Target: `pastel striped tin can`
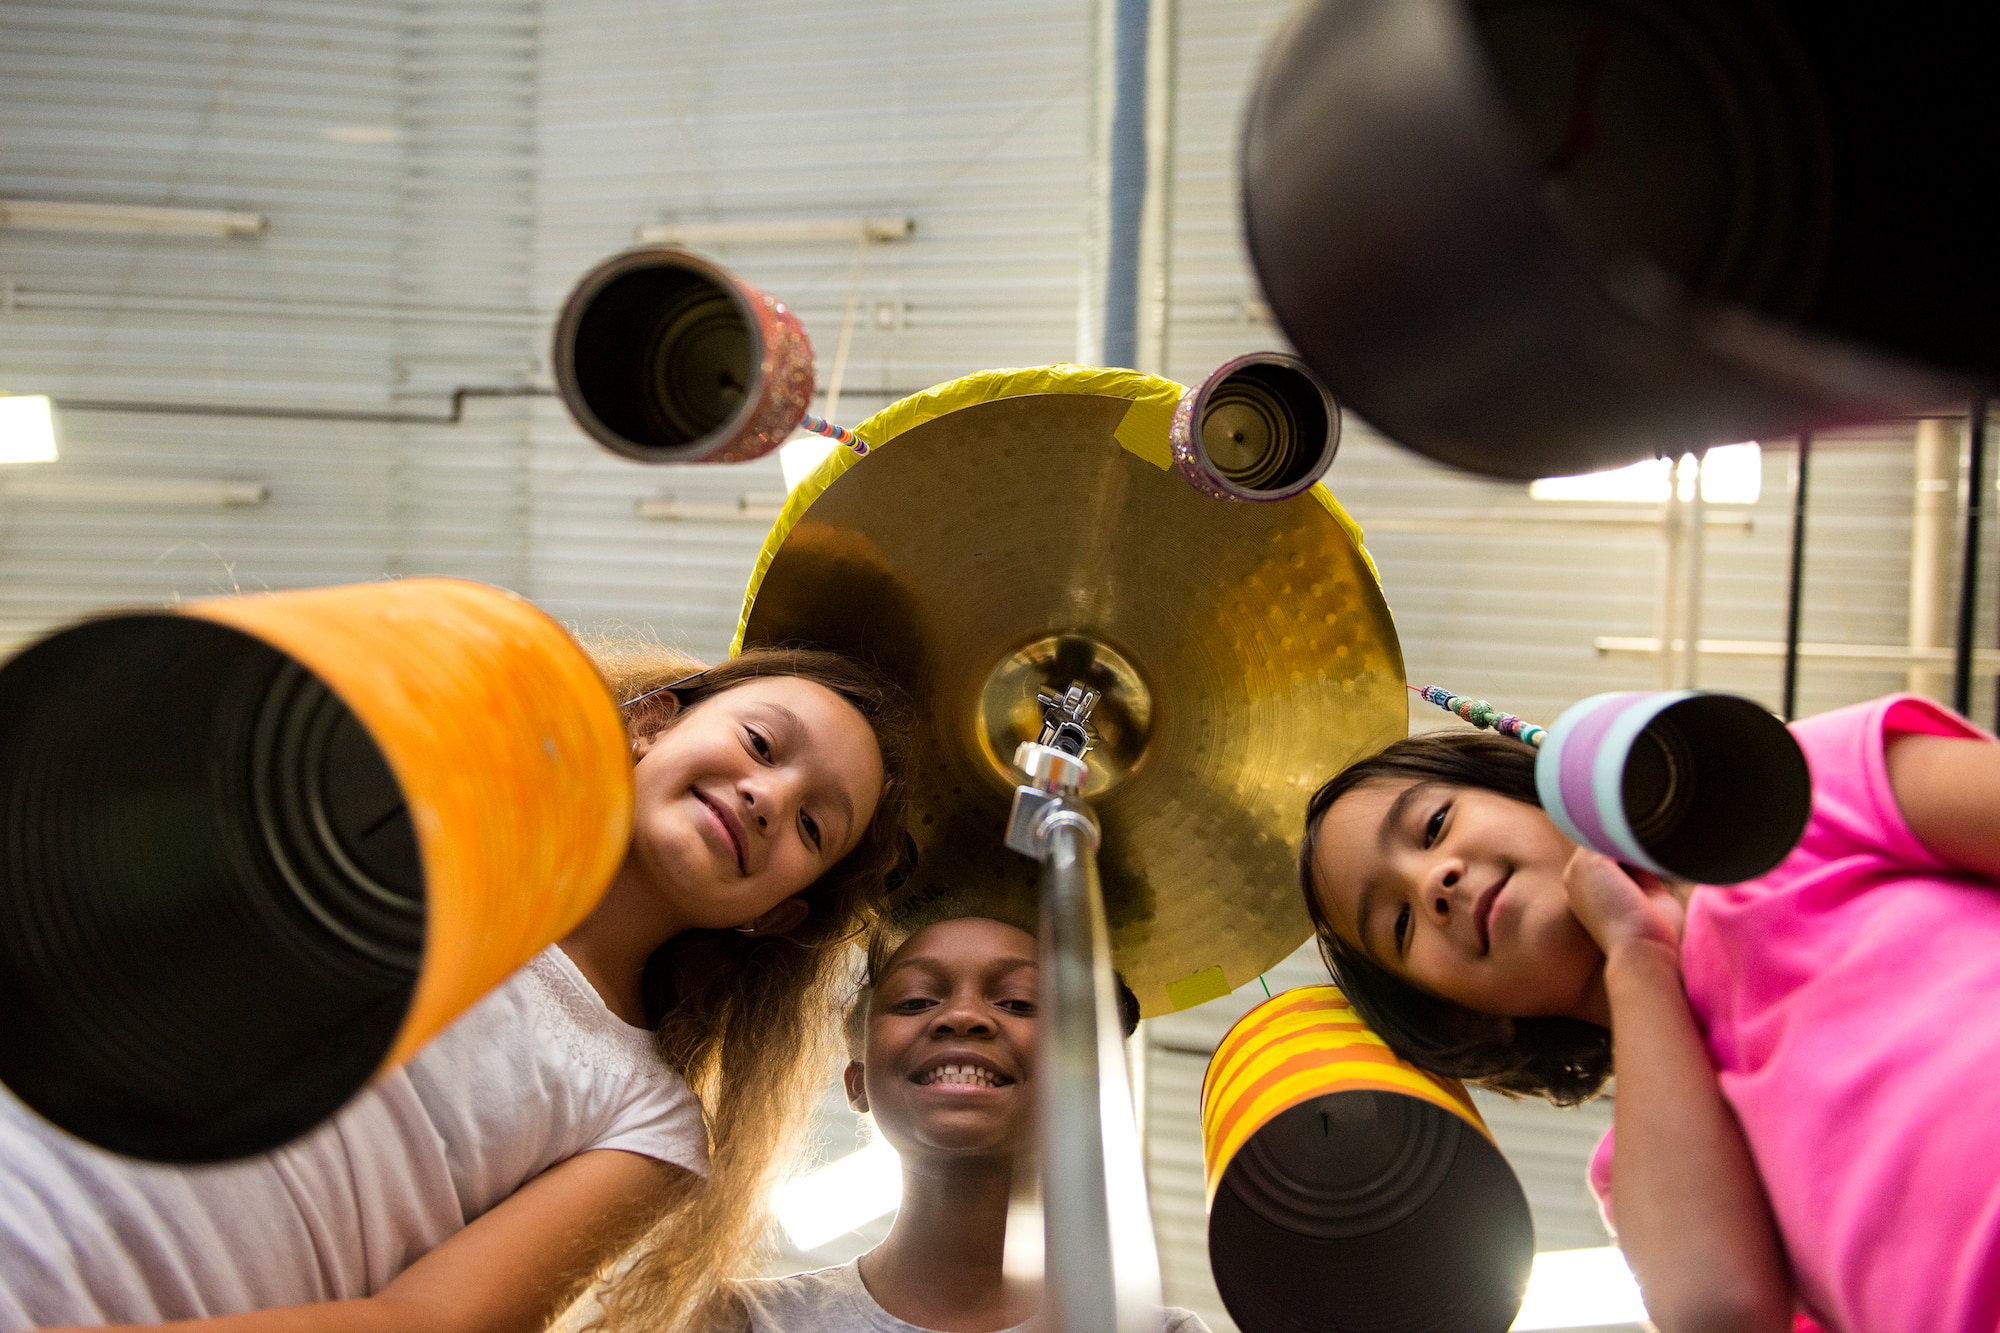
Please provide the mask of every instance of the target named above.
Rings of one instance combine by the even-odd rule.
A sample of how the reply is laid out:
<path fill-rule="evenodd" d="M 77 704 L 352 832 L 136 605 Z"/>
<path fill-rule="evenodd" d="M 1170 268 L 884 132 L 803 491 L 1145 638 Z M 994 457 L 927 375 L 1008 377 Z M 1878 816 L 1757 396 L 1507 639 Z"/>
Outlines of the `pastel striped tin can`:
<path fill-rule="evenodd" d="M 1706 883 L 1735 883 L 1762 875 L 1784 860 L 1802 836 L 1811 808 L 1811 778 L 1801 750 L 1783 723 L 1752 700 L 1731 694 L 1683 691 L 1606 693 L 1586 698 L 1565 711 L 1549 729 L 1536 758 L 1536 786 L 1543 807 L 1566 837 L 1625 863 L 1669 878 Z"/>

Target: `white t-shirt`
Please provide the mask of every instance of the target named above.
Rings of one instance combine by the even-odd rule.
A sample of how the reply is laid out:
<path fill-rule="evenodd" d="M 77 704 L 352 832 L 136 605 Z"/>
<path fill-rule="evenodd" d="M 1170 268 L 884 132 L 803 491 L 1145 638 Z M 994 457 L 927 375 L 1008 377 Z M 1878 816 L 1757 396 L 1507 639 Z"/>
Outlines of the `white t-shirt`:
<path fill-rule="evenodd" d="M 0 1089 L 0 1331 L 48 1325 L 157 1322 L 367 1296 L 544 1170 L 587 1149 L 620 1149 L 706 1173 L 707 1139 L 700 1106 L 680 1078 L 661 1063 L 648 1032 L 619 1021 L 560 948 L 551 946 L 463 1015 L 407 1063 L 357 1095 L 330 1121 L 281 1149 L 238 1162 L 190 1168 L 136 1162 L 83 1144 L 48 1125 Z"/>
<path fill-rule="evenodd" d="M 857 1260 L 844 1265 L 773 1279 L 739 1281 L 737 1291 L 747 1314 L 750 1333 L 933 1333 L 891 1315 L 876 1302 L 861 1278 Z M 1191 1311 L 1169 1307 L 1162 1311 L 1162 1333 L 1210 1333 L 1203 1321 Z M 1001 1333 L 1021 1333 L 1029 1326 L 1022 1324 Z"/>

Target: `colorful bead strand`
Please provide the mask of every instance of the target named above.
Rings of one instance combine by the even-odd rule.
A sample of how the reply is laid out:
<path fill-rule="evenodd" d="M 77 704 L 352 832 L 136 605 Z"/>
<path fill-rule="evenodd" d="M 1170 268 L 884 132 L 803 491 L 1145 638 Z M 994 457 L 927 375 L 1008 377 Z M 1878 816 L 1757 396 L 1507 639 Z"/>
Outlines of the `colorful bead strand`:
<path fill-rule="evenodd" d="M 809 432 L 832 439 L 852 450 L 857 455 L 866 455 L 871 447 L 851 431 L 814 414 L 806 413 L 800 423 L 801 427 Z"/>
<path fill-rule="evenodd" d="M 1542 726 L 1528 722 L 1515 715 L 1503 713 L 1489 702 L 1453 694 L 1439 687 L 1426 685 L 1406 687 L 1424 699 L 1479 728 L 1490 729 L 1538 749 L 1542 744 L 1547 732 Z"/>

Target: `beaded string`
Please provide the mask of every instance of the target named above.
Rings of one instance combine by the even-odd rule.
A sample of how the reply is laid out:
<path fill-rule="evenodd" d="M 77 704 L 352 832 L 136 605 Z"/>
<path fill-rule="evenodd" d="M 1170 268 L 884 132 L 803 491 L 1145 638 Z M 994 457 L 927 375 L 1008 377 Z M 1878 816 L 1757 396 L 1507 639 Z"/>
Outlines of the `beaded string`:
<path fill-rule="evenodd" d="M 1477 727 L 1490 729 L 1538 749 L 1546 736 L 1545 728 L 1514 715 L 1503 713 L 1489 702 L 1458 695 L 1432 685 L 1406 687 L 1426 700 Z"/>
<path fill-rule="evenodd" d="M 660 695 L 674 691 L 695 681 L 707 674 L 709 667 L 702 670 L 680 678 L 668 684 L 645 692 L 618 705 L 621 712 L 628 713 L 639 705 Z"/>
<path fill-rule="evenodd" d="M 799 425 L 807 431 L 834 440 L 850 449 L 857 455 L 866 455 L 871 447 L 850 430 L 808 412 L 802 419 Z"/>

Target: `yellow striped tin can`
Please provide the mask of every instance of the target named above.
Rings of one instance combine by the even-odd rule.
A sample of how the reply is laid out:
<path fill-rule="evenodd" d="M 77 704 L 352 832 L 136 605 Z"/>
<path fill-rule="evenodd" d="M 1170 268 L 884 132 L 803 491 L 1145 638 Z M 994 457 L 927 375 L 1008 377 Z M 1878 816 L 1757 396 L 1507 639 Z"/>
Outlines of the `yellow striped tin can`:
<path fill-rule="evenodd" d="M 1533 1226 L 1523 1191 L 1463 1084 L 1430 1075 L 1395 1055 L 1333 985 L 1317 985 L 1285 992 L 1250 1010 L 1219 1043 L 1204 1080 L 1201 1102 L 1211 1265 L 1229 1313 L 1247 1333 L 1341 1330 L 1374 1333 L 1505 1331 L 1519 1309 L 1533 1253 Z"/>

